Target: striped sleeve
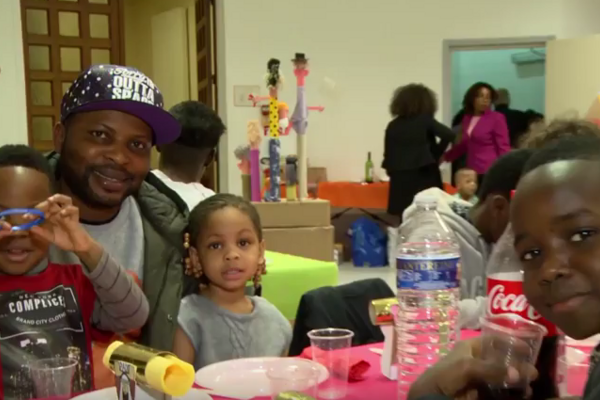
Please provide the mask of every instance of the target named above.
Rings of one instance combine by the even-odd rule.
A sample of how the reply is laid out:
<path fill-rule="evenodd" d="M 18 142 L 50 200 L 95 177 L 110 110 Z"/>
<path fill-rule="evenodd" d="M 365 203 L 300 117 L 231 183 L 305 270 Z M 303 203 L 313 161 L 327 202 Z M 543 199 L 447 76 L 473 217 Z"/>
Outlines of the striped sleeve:
<path fill-rule="evenodd" d="M 100 330 L 118 333 L 123 333 L 140 328 L 145 324 L 149 313 L 149 307 L 148 302 L 141 288 L 135 283 L 133 278 L 105 251 L 102 256 L 97 267 L 88 276 L 96 291 L 96 300 L 92 317 L 92 325 Z"/>

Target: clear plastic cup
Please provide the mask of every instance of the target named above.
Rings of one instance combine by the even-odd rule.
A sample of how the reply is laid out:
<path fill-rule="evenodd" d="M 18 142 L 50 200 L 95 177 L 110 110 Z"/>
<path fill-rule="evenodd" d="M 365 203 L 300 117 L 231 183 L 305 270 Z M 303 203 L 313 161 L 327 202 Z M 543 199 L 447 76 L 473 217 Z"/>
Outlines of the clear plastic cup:
<path fill-rule="evenodd" d="M 286 359 L 282 358 L 267 370 L 267 375 L 270 384 L 272 399 L 275 400 L 282 394 L 299 393 L 316 398 L 316 393 L 319 375 L 319 371 L 314 363 L 300 359 Z"/>
<path fill-rule="evenodd" d="M 35 398 L 38 399 L 66 400 L 71 398 L 73 394 L 73 379 L 77 364 L 77 360 L 66 358 L 50 358 L 46 359 L 41 359 L 33 361 L 28 364 L 34 388 Z"/>
<path fill-rule="evenodd" d="M 560 397 L 582 397 L 584 392 L 585 386 L 587 380 L 590 363 L 589 355 L 583 351 L 570 347 L 566 347 L 566 354 L 558 358 L 558 377 Z"/>
<path fill-rule="evenodd" d="M 481 319 L 483 343 L 481 358 L 485 360 L 491 360 L 496 363 L 517 369 L 522 379 L 516 383 L 506 382 L 498 385 L 483 387 L 479 394 L 479 398 L 491 399 L 496 398 L 526 398 L 526 392 L 530 382 L 528 374 L 524 370 L 527 365 L 535 365 L 543 339 L 547 332 L 546 328 L 540 325 L 514 314 L 501 314 L 497 315 L 489 315 Z"/>
<path fill-rule="evenodd" d="M 308 334 L 312 348 L 312 356 L 313 360 L 326 367 L 329 373 L 329 379 L 319 384 L 317 395 L 318 399 L 338 399 L 345 398 L 347 394 L 350 352 L 354 332 L 346 329 L 327 328 L 323 329 L 312 330 Z"/>

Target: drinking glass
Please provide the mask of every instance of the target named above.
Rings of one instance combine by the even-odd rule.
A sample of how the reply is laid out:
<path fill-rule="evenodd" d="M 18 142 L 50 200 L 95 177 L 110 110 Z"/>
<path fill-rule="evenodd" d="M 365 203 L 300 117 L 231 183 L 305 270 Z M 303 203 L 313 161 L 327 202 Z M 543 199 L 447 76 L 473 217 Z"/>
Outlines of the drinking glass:
<path fill-rule="evenodd" d="M 489 315 L 481 319 L 483 343 L 481 358 L 485 360 L 490 360 L 498 364 L 517 369 L 520 372 L 524 372 L 525 365 L 535 365 L 542 341 L 547 332 L 546 328 L 540 325 L 514 314 L 501 314 L 497 315 Z M 522 378 L 518 383 L 506 382 L 496 385 L 482 387 L 479 392 L 479 399 L 525 399 L 530 380 L 527 373 L 519 373 Z"/>
<path fill-rule="evenodd" d="M 29 363 L 29 368 L 34 388 L 35 398 L 40 399 L 64 400 L 72 398 L 73 379 L 77 364 L 77 360 L 66 358 L 49 358 L 36 360 Z"/>
<path fill-rule="evenodd" d="M 558 358 L 558 369 L 559 393 L 561 397 L 582 396 L 588 376 L 588 371 L 590 366 L 588 354 L 578 349 L 567 347 L 566 350 L 566 354 Z"/>
<path fill-rule="evenodd" d="M 311 343 L 313 360 L 326 367 L 329 373 L 329 379 L 319 384 L 317 396 L 320 399 L 339 399 L 346 398 L 348 382 L 350 351 L 354 333 L 348 329 L 327 328 L 323 329 L 312 330 L 308 333 Z"/>

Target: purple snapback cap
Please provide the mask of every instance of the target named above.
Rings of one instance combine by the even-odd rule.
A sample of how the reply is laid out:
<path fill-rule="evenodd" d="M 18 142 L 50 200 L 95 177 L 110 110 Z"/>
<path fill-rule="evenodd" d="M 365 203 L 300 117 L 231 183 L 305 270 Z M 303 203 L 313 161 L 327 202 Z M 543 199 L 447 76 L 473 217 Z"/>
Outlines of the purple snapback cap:
<path fill-rule="evenodd" d="M 181 132 L 181 127 L 177 120 L 168 112 L 163 109 L 164 104 L 163 97 L 157 86 L 145 75 L 135 68 L 122 66 L 105 64 L 92 66 L 77 78 L 63 97 L 61 107 L 61 121 L 65 121 L 70 115 L 81 112 L 108 110 L 120 111 L 134 116 L 140 119 L 150 126 L 153 132 L 155 145 L 171 143 L 177 139 Z"/>

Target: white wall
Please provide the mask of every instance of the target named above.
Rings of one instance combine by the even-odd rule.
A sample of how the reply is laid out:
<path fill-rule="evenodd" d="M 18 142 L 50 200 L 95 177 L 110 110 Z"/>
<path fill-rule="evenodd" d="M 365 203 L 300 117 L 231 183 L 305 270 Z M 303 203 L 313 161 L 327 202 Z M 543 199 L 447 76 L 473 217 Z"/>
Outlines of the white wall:
<path fill-rule="evenodd" d="M 20 0 L 0 0 L 0 121 L 2 121 L 2 127 L 0 131 L 0 145 L 15 143 L 27 143 L 28 139 L 27 128 L 26 89 L 25 82 L 21 22 Z"/>
<path fill-rule="evenodd" d="M 505 88 L 509 90 L 511 95 L 511 108 L 523 110 L 531 109 L 544 114 L 545 90 L 545 62 L 522 64 L 516 64 L 512 62 L 511 55 L 527 53 L 529 49 L 520 48 L 521 49 L 469 50 L 453 52 L 451 61 L 452 77 L 451 87 L 452 95 L 452 115 L 456 114 L 461 108 L 464 95 L 471 85 L 479 81 L 487 82 L 496 88 Z M 535 48 L 534 51 L 543 52 L 546 48 Z"/>
<path fill-rule="evenodd" d="M 442 39 L 492 38 L 554 35 L 561 38 L 600 32 L 597 17 L 600 13 L 600 0 L 507 0 L 503 2 L 474 0 L 380 0 L 367 2 L 363 0 L 230 0 L 221 2 L 219 11 L 224 24 L 219 31 L 224 37 L 219 40 L 218 53 L 220 63 L 218 72 L 220 107 L 229 130 L 220 156 L 228 160 L 226 188 L 235 193 L 241 193 L 241 182 L 232 152 L 236 146 L 245 142 L 247 120 L 257 118 L 257 109 L 233 107 L 233 85 L 262 84 L 267 61 L 271 57 L 280 58 L 288 81 L 281 97 L 293 107 L 295 91 L 290 59 L 294 52 L 305 52 L 311 60 L 312 72 L 307 81 L 308 103 L 327 106 L 325 113 L 310 115 L 308 152 L 311 164 L 327 167 L 330 180 L 353 180 L 361 178 L 367 151 L 372 151 L 376 166 L 380 165 L 383 148 L 383 131 L 389 119 L 387 108 L 394 87 L 413 81 L 425 83 L 438 93 L 442 86 Z M 293 152 L 295 138 L 282 139 L 282 154 Z M 323 82 L 325 78 L 335 82 L 335 89 Z"/>

